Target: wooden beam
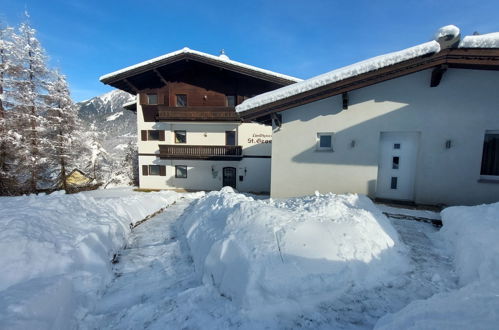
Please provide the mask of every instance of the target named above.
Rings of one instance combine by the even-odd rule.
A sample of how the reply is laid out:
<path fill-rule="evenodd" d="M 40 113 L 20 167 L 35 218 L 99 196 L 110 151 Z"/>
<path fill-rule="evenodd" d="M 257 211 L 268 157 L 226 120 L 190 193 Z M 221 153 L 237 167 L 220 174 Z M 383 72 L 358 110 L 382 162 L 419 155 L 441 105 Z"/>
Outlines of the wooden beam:
<path fill-rule="evenodd" d="M 153 69 L 154 73 L 159 77 L 162 82 L 166 85 L 168 84 L 166 80 L 163 76 L 157 69 Z"/>
<path fill-rule="evenodd" d="M 448 67 L 448 65 L 447 64 L 443 64 L 434 68 L 431 75 L 430 87 L 436 87 L 439 85 L 442 78 Z"/>
<path fill-rule="evenodd" d="M 122 80 L 137 94 L 139 93 L 139 91 L 129 80 L 125 78 L 125 79 Z"/>
<path fill-rule="evenodd" d="M 342 92 L 342 109 L 344 110 L 348 109 L 349 101 L 349 99 L 348 92 L 344 92 L 343 94 Z"/>

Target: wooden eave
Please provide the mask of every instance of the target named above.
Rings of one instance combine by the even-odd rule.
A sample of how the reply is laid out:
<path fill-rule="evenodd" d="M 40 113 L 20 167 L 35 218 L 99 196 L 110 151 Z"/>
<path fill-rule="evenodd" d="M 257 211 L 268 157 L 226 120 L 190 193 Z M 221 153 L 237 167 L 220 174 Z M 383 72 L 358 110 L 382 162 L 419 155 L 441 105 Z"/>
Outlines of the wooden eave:
<path fill-rule="evenodd" d="M 148 72 L 152 72 L 159 76 L 160 79 L 165 79 L 158 73 L 157 69 L 176 62 L 184 60 L 187 61 L 191 60 L 206 64 L 248 76 L 278 84 L 283 86 L 298 82 L 296 80 L 288 79 L 281 76 L 277 76 L 249 68 L 243 67 L 236 64 L 220 61 L 202 56 L 198 54 L 190 53 L 181 53 L 164 59 L 151 63 L 114 75 L 114 76 L 101 79 L 102 83 L 110 85 L 114 87 L 122 89 L 123 83 L 130 86 L 129 78 Z"/>
<path fill-rule="evenodd" d="M 245 121 L 262 120 L 268 119 L 269 115 L 312 102 L 372 85 L 389 80 L 434 67 L 446 65 L 449 68 L 480 69 L 481 70 L 499 70 L 499 49 L 456 48 L 454 49 L 446 49 L 436 53 L 419 57 L 355 76 L 310 90 L 245 111 L 239 113 L 240 117 Z"/>

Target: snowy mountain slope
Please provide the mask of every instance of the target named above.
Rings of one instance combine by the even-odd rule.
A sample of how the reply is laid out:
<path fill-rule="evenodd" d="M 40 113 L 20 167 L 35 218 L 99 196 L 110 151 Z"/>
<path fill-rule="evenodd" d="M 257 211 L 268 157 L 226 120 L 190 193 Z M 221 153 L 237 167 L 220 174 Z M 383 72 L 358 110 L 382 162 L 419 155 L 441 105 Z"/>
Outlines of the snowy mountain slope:
<path fill-rule="evenodd" d="M 136 122 L 136 114 L 131 111 L 124 110 L 122 105 L 134 99 L 134 96 L 125 92 L 118 90 L 114 90 L 107 93 L 82 102 L 77 103 L 79 110 L 79 116 L 83 123 L 85 132 L 96 131 L 95 135 L 99 137 L 99 141 L 105 152 L 103 156 L 105 165 L 103 171 L 103 177 L 113 177 L 113 163 L 117 163 L 123 160 L 127 151 L 127 147 L 129 143 L 135 144 L 137 135 Z"/>

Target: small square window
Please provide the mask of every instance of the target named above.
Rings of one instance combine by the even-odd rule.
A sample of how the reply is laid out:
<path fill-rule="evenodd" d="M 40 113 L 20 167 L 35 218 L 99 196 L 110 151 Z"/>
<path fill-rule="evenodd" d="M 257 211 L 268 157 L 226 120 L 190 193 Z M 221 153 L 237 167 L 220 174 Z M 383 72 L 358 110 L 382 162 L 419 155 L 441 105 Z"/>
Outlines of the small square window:
<path fill-rule="evenodd" d="M 187 178 L 187 166 L 183 165 L 176 165 L 175 168 L 175 177 L 178 178 Z"/>
<path fill-rule="evenodd" d="M 227 95 L 227 106 L 230 107 L 235 107 L 236 105 L 236 96 L 234 95 Z"/>
<path fill-rule="evenodd" d="M 148 130 L 148 140 L 151 141 L 159 141 L 160 137 L 160 135 L 159 130 Z"/>
<path fill-rule="evenodd" d="M 176 130 L 175 132 L 174 130 L 175 138 L 175 143 L 186 143 L 186 131 L 184 130 Z"/>
<path fill-rule="evenodd" d="M 322 151 L 333 151 L 332 138 L 333 133 L 317 133 L 317 150 Z"/>
<path fill-rule="evenodd" d="M 147 101 L 149 105 L 157 105 L 158 103 L 158 98 L 157 94 L 147 94 Z"/>
<path fill-rule="evenodd" d="M 400 149 L 401 148 L 401 144 L 399 143 L 395 143 L 393 148 L 396 149 Z"/>
<path fill-rule="evenodd" d="M 158 165 L 149 165 L 149 175 L 155 175 L 159 176 L 160 174 L 160 166 Z"/>
<path fill-rule="evenodd" d="M 187 107 L 187 95 L 185 94 L 176 94 L 176 106 L 179 107 Z"/>

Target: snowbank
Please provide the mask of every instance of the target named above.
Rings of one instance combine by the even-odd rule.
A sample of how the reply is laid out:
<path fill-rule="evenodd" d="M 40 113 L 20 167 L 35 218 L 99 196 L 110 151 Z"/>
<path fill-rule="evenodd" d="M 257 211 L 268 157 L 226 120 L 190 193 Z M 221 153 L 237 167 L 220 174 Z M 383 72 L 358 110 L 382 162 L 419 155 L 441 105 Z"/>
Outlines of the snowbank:
<path fill-rule="evenodd" d="M 174 192 L 148 193 L 134 193 L 129 189 L 112 189 L 68 195 L 57 193 L 47 195 L 0 198 L 0 270 L 0 328 L 19 329 L 35 329 L 70 328 L 74 313 L 78 308 L 89 302 L 88 298 L 112 278 L 110 261 L 114 252 L 125 245 L 129 224 L 137 221 L 178 199 L 180 195 Z"/>
<path fill-rule="evenodd" d="M 218 192 L 211 192 L 197 202 L 185 218 L 184 227 L 197 271 L 205 283 L 214 285 L 222 295 L 235 302 L 250 314 L 259 315 L 281 311 L 291 312 L 299 308 L 312 307 L 314 303 L 339 295 L 347 290 L 363 289 L 389 282 L 408 269 L 405 255 L 405 248 L 399 240 L 396 232 L 384 215 L 365 196 L 327 194 L 281 201 L 255 200 L 248 196 L 235 193 L 231 188 L 225 188 Z"/>
<path fill-rule="evenodd" d="M 378 322 L 377 329 L 419 329 L 423 328 L 454 329 L 496 329 L 499 322 L 499 203 L 469 207 L 452 207 L 445 209 L 442 213 L 443 226 L 439 235 L 454 253 L 455 264 L 461 288 L 444 294 L 438 294 L 427 300 L 413 302 L 396 314 L 386 316 Z"/>
<path fill-rule="evenodd" d="M 499 48 L 499 32 L 494 32 L 496 33 L 492 33 L 480 35 L 465 36 L 458 46 L 461 48 Z"/>

